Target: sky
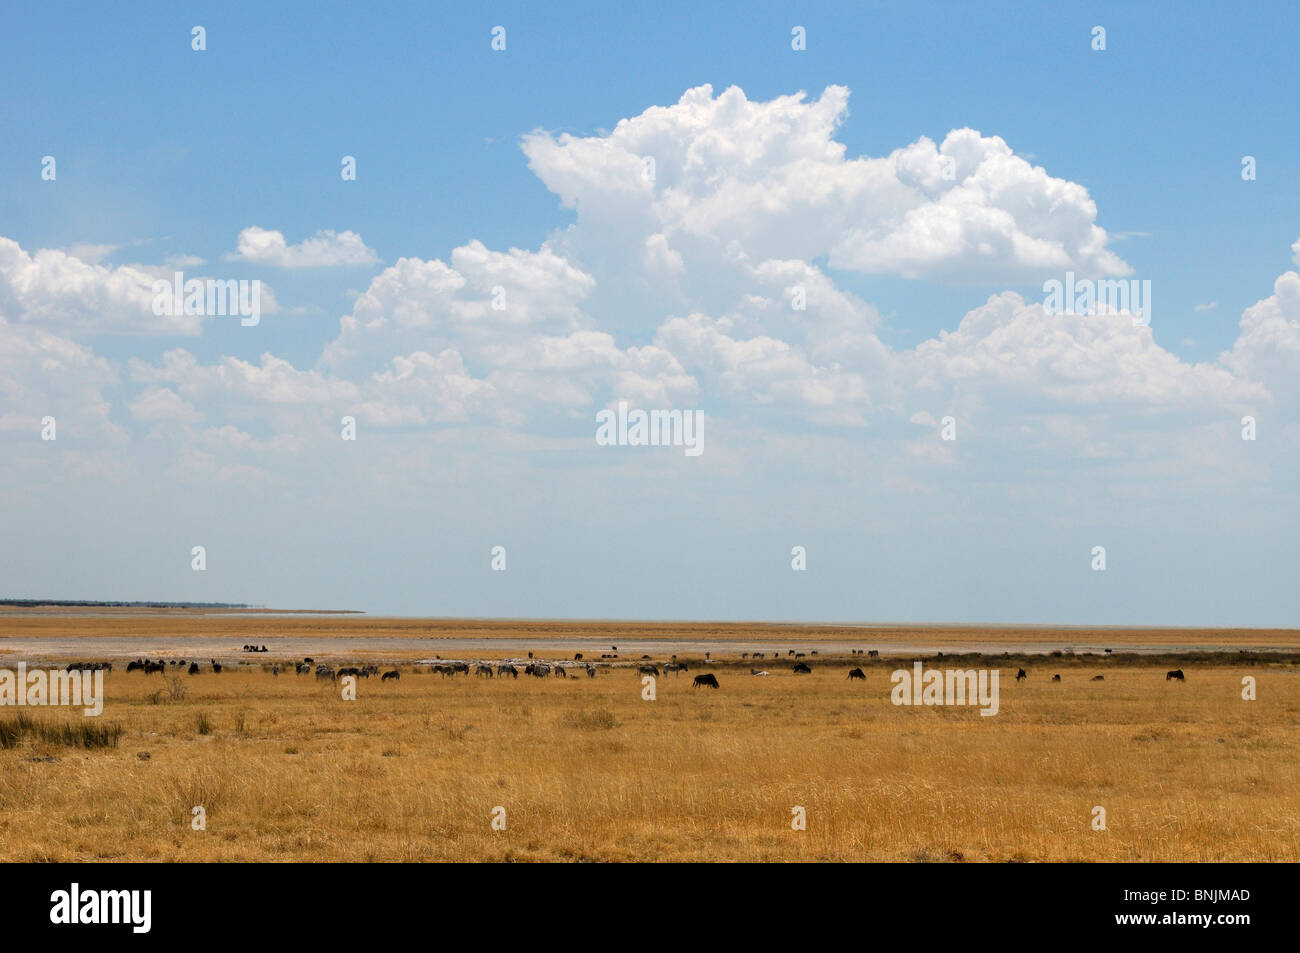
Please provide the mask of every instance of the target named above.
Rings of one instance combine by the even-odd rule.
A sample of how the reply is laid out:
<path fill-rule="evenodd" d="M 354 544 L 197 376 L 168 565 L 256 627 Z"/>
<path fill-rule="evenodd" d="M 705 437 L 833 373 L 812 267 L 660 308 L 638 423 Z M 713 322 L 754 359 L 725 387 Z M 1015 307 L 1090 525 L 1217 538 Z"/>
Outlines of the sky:
<path fill-rule="evenodd" d="M 138 3 L 119 9 L 55 2 L 0 13 L 0 597 L 214 601 L 432 616 L 1296 626 L 1300 609 L 1295 526 L 1300 438 L 1300 145 L 1296 105 L 1299 6 L 1177 3 L 527 4 Z M 619 407 L 701 413 L 702 451 L 601 442 L 597 414 Z M 258 315 L 159 313 L 156 281 L 256 281 Z M 1131 282 L 1146 305 L 1063 308 L 1048 303 L 1050 282 Z"/>

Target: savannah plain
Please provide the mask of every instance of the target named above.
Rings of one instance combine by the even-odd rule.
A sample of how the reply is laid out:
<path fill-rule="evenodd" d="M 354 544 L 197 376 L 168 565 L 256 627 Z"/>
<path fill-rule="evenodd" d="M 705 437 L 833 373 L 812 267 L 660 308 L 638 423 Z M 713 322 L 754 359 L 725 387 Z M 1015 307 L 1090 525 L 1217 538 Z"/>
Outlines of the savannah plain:
<path fill-rule="evenodd" d="M 106 723 L 122 728 L 116 746 L 86 748 L 29 734 L 0 749 L 0 861 L 475 861 L 1298 861 L 1300 846 L 1300 633 L 1286 630 L 1099 629 L 783 626 L 754 624 L 501 622 L 237 613 L 16 610 L 0 617 L 0 667 L 112 658 L 103 716 L 87 720 L 78 709 L 22 710 L 42 724 Z M 932 668 L 998 668 L 1000 713 L 982 718 L 977 707 L 897 707 L 890 702 L 890 673 L 917 660 Z M 597 661 L 594 679 L 578 666 L 565 678 L 444 676 L 428 671 L 433 659 L 526 659 L 530 649 L 540 659 Z M 398 669 L 401 680 L 358 679 L 356 701 L 343 701 L 338 683 L 293 672 L 304 643 L 317 661 Z M 126 658 L 200 659 L 202 674 L 124 672 Z M 690 671 L 658 677 L 655 701 L 642 700 L 641 654 L 660 664 L 675 653 Z M 805 653 L 813 674 L 793 675 L 789 650 Z M 690 687 L 699 671 L 716 675 L 720 689 Z M 1257 701 L 1241 697 L 1246 675 L 1257 680 Z M 806 810 L 806 830 L 791 829 L 794 807 Z M 192 830 L 193 808 L 206 812 L 206 830 Z M 1093 829 L 1094 807 L 1105 808 L 1106 831 Z M 242 654 L 243 643 L 266 644 L 267 654 Z M 1185 684 L 1164 680 L 1172 667 L 1186 672 Z M 504 808 L 505 830 L 491 827 L 496 808 Z M 880 659 L 851 654 L 848 645 L 881 653 Z M 741 659 L 756 644 L 764 660 Z M 860 665 L 866 682 L 845 678 Z M 0 724 L 17 711 L 0 707 Z"/>

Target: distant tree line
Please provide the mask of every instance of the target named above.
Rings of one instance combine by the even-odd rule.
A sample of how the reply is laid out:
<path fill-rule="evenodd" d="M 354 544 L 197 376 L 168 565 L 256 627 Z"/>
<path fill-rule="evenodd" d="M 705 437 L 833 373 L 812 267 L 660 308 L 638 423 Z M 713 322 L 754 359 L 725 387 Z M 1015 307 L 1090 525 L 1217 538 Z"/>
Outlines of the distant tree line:
<path fill-rule="evenodd" d="M 0 599 L 0 606 L 29 608 L 36 607 L 76 607 L 97 608 L 106 607 L 182 609 L 247 609 L 252 607 L 245 604 L 191 602 L 114 601 L 62 600 L 19 599 Z"/>

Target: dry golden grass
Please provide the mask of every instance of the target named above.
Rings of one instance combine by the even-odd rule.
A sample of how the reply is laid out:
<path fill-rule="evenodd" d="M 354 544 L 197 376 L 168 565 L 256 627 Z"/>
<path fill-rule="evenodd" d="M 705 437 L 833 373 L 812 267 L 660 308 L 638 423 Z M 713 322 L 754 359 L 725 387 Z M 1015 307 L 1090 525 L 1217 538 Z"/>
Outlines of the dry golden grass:
<path fill-rule="evenodd" d="M 104 718 L 125 727 L 119 748 L 97 752 L 29 744 L 0 752 L 0 860 L 942 860 L 1295 861 L 1300 859 L 1300 682 L 1295 666 L 1186 666 L 1187 684 L 1168 683 L 1154 666 L 1042 659 L 1019 686 L 1002 659 L 1001 714 L 981 718 L 975 709 L 894 707 L 889 699 L 890 660 L 867 666 L 867 684 L 844 680 L 849 663 L 820 659 L 812 676 L 793 676 L 783 663 L 767 678 L 751 678 L 745 668 L 716 667 L 722 690 L 692 690 L 689 675 L 660 677 L 656 702 L 643 701 L 632 669 L 604 669 L 597 678 L 493 680 L 414 673 L 405 665 L 400 683 L 361 680 L 356 702 L 341 701 L 336 685 L 289 673 L 274 678 L 256 666 L 184 679 L 190 693 L 183 700 L 152 703 L 160 676 L 109 674 Z M 1257 676 L 1259 701 L 1241 700 L 1241 675 Z M 791 808 L 807 809 L 807 831 L 791 831 Z M 1105 806 L 1109 831 L 1091 830 L 1091 811 Z M 207 831 L 191 831 L 191 808 L 207 810 Z M 504 806 L 507 830 L 492 831 L 491 814 Z M 72 720 L 82 715 L 59 710 L 39 717 Z"/>

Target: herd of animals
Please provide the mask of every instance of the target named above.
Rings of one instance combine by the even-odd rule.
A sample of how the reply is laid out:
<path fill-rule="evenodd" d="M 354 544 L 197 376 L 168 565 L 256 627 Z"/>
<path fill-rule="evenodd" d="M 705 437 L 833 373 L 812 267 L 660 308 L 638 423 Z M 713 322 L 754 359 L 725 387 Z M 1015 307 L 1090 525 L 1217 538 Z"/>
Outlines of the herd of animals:
<path fill-rule="evenodd" d="M 414 666 L 417 672 L 424 670 L 446 678 L 461 674 L 492 678 L 517 678 L 522 674 L 540 678 L 552 677 L 567 678 L 582 671 L 590 678 L 596 677 L 597 665 L 584 661 L 583 653 L 576 653 L 572 662 L 534 660 L 530 651 L 527 664 L 451 661 Z M 296 675 L 314 675 L 317 680 L 335 681 L 346 676 L 361 678 L 380 677 L 381 681 L 400 681 L 401 674 L 395 667 L 381 674 L 379 665 L 370 664 L 335 668 L 306 656 L 302 661 L 293 663 Z M 174 659 L 170 660 L 138 658 L 127 663 L 126 672 L 141 671 L 146 675 L 184 668 L 191 676 L 201 674 L 203 669 L 197 660 Z M 673 655 L 670 661 L 656 665 L 648 655 L 643 655 L 641 662 L 634 665 L 638 676 L 688 672 L 688 665 Z M 104 661 L 68 663 L 66 671 L 113 671 L 113 663 Z M 795 659 L 791 667 L 793 674 L 812 674 L 813 669 L 804 659 L 807 654 L 790 649 L 786 655 Z M 708 671 L 694 676 L 692 687 L 721 688 L 716 675 Z M 849 669 L 846 679 L 866 682 L 866 674 L 860 666 Z M 1185 682 L 1185 675 L 1181 669 L 1166 671 L 1165 680 Z M 878 650 L 853 649 L 850 654 L 878 658 Z M 209 658 L 209 671 L 219 675 L 223 670 L 222 663 Z M 764 652 L 746 652 L 741 655 L 742 660 L 767 658 Z M 766 669 L 750 667 L 750 676 L 763 677 L 770 674 Z M 266 646 L 244 645 L 245 652 L 268 652 Z M 1025 680 L 1029 673 L 1018 667 L 1016 682 Z M 271 675 L 279 677 L 280 665 L 271 665 Z M 602 654 L 602 660 L 617 659 L 618 655 Z M 1090 682 L 1104 681 L 1104 675 L 1094 675 Z M 1059 673 L 1052 676 L 1051 681 L 1058 684 L 1062 679 Z M 712 664 L 711 653 L 705 652 L 705 664 Z M 773 652 L 773 661 L 781 658 L 779 652 Z"/>

